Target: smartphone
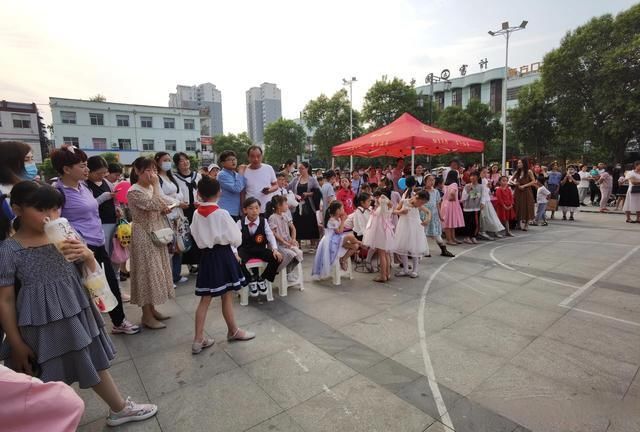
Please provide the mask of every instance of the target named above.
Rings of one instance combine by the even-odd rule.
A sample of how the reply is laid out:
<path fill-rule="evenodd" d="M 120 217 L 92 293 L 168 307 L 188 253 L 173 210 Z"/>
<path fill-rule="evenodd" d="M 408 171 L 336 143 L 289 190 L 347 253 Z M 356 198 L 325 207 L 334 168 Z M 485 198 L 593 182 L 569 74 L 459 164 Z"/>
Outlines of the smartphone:
<path fill-rule="evenodd" d="M 263 188 L 261 192 L 263 193 L 261 194 L 265 194 L 265 195 L 269 193 L 270 189 L 269 187 L 264 187 L 266 188 Z"/>

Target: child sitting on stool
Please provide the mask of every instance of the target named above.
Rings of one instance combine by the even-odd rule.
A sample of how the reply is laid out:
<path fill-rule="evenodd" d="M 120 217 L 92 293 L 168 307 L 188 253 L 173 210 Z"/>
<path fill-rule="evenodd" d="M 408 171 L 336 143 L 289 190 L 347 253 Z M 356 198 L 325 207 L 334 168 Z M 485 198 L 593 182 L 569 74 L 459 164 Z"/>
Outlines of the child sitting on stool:
<path fill-rule="evenodd" d="M 242 234 L 242 242 L 237 251 L 238 256 L 242 266 L 242 270 L 246 278 L 249 282 L 249 292 L 252 297 L 256 297 L 260 294 L 266 294 L 267 290 L 265 280 L 273 282 L 277 273 L 279 263 L 282 259 L 282 254 L 278 252 L 276 239 L 265 218 L 260 215 L 260 203 L 257 199 L 252 197 L 245 200 L 243 204 L 243 209 L 245 217 L 239 220 L 237 224 Z M 253 269 L 254 273 L 252 275 L 246 267 L 247 262 L 252 259 L 258 259 L 267 263 L 267 266 L 261 275 L 258 275 L 258 269 Z"/>

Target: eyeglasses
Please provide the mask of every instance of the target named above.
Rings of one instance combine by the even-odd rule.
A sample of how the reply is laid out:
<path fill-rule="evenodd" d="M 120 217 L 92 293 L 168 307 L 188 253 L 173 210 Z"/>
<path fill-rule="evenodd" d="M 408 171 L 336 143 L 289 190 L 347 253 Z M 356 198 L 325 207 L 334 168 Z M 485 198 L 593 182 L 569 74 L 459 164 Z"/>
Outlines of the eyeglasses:
<path fill-rule="evenodd" d="M 237 161 L 237 158 L 233 157 L 230 157 L 226 158 L 223 162 Z"/>

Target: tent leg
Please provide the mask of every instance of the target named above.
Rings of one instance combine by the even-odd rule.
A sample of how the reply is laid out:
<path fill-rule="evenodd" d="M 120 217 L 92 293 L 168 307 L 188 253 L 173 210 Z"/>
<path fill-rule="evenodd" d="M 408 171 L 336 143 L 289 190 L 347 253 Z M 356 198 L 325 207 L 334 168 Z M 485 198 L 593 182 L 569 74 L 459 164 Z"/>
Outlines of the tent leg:
<path fill-rule="evenodd" d="M 350 158 L 350 172 L 353 172 L 353 155 L 351 155 Z"/>
<path fill-rule="evenodd" d="M 481 155 L 481 166 L 483 167 L 485 166 L 484 153 L 484 151 Z"/>
<path fill-rule="evenodd" d="M 412 176 L 415 175 L 415 150 L 416 149 L 412 148 L 411 153 L 411 174 Z"/>
<path fill-rule="evenodd" d="M 334 170 L 335 168 L 335 157 L 332 157 L 331 162 L 331 170 Z"/>

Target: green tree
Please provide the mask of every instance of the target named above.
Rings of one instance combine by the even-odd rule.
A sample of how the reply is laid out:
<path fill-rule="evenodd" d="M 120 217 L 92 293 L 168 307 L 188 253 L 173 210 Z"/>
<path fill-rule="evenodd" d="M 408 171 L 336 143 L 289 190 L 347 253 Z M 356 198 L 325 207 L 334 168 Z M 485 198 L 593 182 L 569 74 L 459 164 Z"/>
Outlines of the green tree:
<path fill-rule="evenodd" d="M 604 15 L 593 19 L 586 24 L 566 34 L 559 47 L 545 55 L 542 79 L 547 98 L 554 101 L 557 125 L 562 131 L 563 141 L 571 143 L 574 149 L 589 139 L 595 146 L 605 150 L 611 160 L 620 161 L 624 159 L 625 148 L 630 139 L 640 136 L 640 3 L 616 16 Z"/>
<path fill-rule="evenodd" d="M 38 165 L 38 168 L 40 172 L 44 175 L 44 179 L 42 180 L 48 180 L 54 177 L 57 177 L 58 175 L 57 171 L 54 169 L 50 158 L 45 158 L 42 163 Z"/>
<path fill-rule="evenodd" d="M 120 163 L 118 154 L 111 152 L 108 152 L 100 154 L 107 162 L 108 163 Z"/>
<path fill-rule="evenodd" d="M 422 121 L 428 121 L 428 111 L 429 97 L 422 96 L 422 107 L 419 101 L 419 97 L 413 85 L 407 83 L 403 80 L 395 77 L 390 81 L 384 78 L 375 82 L 365 95 L 362 114 L 363 120 L 369 124 L 371 130 L 375 130 L 392 122 L 405 113 L 409 113 Z"/>
<path fill-rule="evenodd" d="M 303 128 L 292 120 L 279 119 L 267 126 L 264 132 L 265 150 L 265 160 L 267 163 L 277 167 L 288 159 L 294 159 L 296 154 L 301 156 L 306 142 L 306 134 Z"/>
<path fill-rule="evenodd" d="M 89 101 L 98 102 L 106 102 L 106 97 L 103 95 L 99 93 L 89 98 Z"/>
<path fill-rule="evenodd" d="M 323 161 L 327 167 L 331 159 L 331 148 L 336 145 L 340 144 L 349 140 L 350 136 L 350 104 L 347 91 L 343 89 L 336 93 L 330 98 L 323 94 L 317 98 L 308 102 L 303 111 L 303 118 L 308 127 L 315 130 L 313 138 L 313 143 L 316 149 L 313 159 Z M 360 113 L 354 109 L 353 114 L 353 137 L 355 138 L 361 135 L 362 131 L 360 120 Z"/>
<path fill-rule="evenodd" d="M 237 154 L 238 164 L 248 164 L 247 149 L 253 144 L 247 133 L 244 132 L 239 134 L 234 134 L 218 135 L 213 138 L 213 149 L 218 155 L 225 150 L 232 150 Z"/>

